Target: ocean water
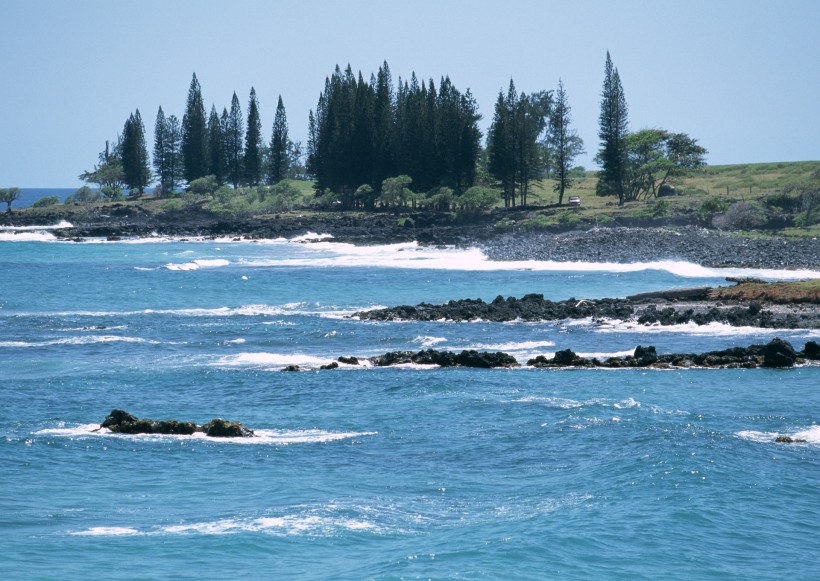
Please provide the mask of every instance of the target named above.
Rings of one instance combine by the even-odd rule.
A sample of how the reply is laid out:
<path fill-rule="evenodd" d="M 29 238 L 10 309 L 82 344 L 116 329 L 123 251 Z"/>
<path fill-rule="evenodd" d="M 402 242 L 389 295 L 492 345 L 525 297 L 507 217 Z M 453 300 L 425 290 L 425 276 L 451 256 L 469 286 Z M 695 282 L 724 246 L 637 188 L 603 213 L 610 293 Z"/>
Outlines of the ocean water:
<path fill-rule="evenodd" d="M 552 299 L 623 296 L 649 290 L 723 283 L 725 275 L 750 274 L 776 279 L 796 276 L 791 272 L 719 270 L 684 263 L 628 264 L 491 263 L 479 251 L 399 245 L 356 247 L 317 237 L 261 242 L 147 240 L 118 242 L 62 243 L 43 230 L 0 230 L 0 576 L 4 579 L 266 578 L 289 579 L 701 579 L 705 578 L 816 579 L 820 549 L 820 366 L 780 370 L 494 370 L 348 366 L 326 372 L 317 368 L 339 356 L 369 356 L 399 349 L 502 350 L 525 359 L 567 347 L 584 354 L 627 354 L 637 345 L 655 345 L 659 352 L 704 351 L 785 338 L 797 346 L 820 337 L 818 330 L 735 329 L 720 325 L 645 328 L 617 322 L 474 323 L 363 322 L 349 315 L 376 306 L 541 293 Z M 257 431 L 258 438 L 218 440 L 198 436 L 122 436 L 95 429 L 113 407 L 142 417 L 206 422 L 217 416 L 240 421 Z M 777 434 L 803 438 L 806 444 L 775 444 Z M 291 363 L 303 367 L 299 373 L 281 373 Z"/>

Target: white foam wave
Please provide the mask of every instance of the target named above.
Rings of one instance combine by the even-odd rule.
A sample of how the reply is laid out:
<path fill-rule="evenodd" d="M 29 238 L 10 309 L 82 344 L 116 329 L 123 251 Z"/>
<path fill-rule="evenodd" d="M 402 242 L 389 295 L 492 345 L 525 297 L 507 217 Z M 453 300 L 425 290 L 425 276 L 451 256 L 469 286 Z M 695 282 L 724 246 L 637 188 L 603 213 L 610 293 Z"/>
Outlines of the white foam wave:
<path fill-rule="evenodd" d="M 631 263 L 591 262 L 575 261 L 569 262 L 529 260 L 525 261 L 493 261 L 479 248 L 432 247 L 422 246 L 415 242 L 385 245 L 357 246 L 348 243 L 316 242 L 304 246 L 315 254 L 279 259 L 249 259 L 244 263 L 249 266 L 308 266 L 353 267 L 370 266 L 415 269 L 439 269 L 467 271 L 514 271 L 519 270 L 585 272 L 609 272 L 622 273 L 658 270 L 688 278 L 724 278 L 728 276 L 741 276 L 762 278 L 774 280 L 783 279 L 820 278 L 820 271 L 805 270 L 782 270 L 727 268 L 711 268 L 684 261 L 660 261 Z"/>
<path fill-rule="evenodd" d="M 797 440 L 804 440 L 808 443 L 813 444 L 820 444 L 820 425 L 816 425 L 803 430 L 798 431 L 791 433 L 768 432 L 752 430 L 745 430 L 736 432 L 735 435 L 740 438 L 760 443 L 773 443 L 778 436 L 787 436 Z"/>
<path fill-rule="evenodd" d="M 142 315 L 162 315 L 204 317 L 260 316 L 303 315 L 315 315 L 333 317 L 341 317 L 345 311 L 325 311 L 304 309 L 308 303 L 289 303 L 277 306 L 257 304 L 234 307 L 198 308 L 172 309 L 147 309 L 135 311 L 62 311 L 50 313 L 35 312 L 31 313 L 14 313 L 20 316 L 40 316 L 45 315 L 61 317 L 126 317 Z"/>
<path fill-rule="evenodd" d="M 366 519 L 337 516 L 332 514 L 313 514 L 307 513 L 255 518 L 233 518 L 187 524 L 166 526 L 145 531 L 129 527 L 96 527 L 69 533 L 75 536 L 118 536 L 151 535 L 226 535 L 250 532 L 287 536 L 330 536 L 344 532 L 378 532 L 380 527 Z"/>
<path fill-rule="evenodd" d="M 469 346 L 468 349 L 472 349 L 490 351 L 517 352 L 523 352 L 530 351 L 544 347 L 551 347 L 556 344 L 552 341 L 526 341 L 524 342 L 513 342 L 493 344 L 477 344 Z"/>
<path fill-rule="evenodd" d="M 185 263 L 170 263 L 165 266 L 166 269 L 176 271 L 183 271 L 198 270 L 202 268 L 215 268 L 227 266 L 231 264 L 227 259 L 198 259 L 191 262 Z"/>
<path fill-rule="evenodd" d="M 253 438 L 216 438 L 210 437 L 200 432 L 190 435 L 138 434 L 121 434 L 112 432 L 106 428 L 100 428 L 100 424 L 83 424 L 69 427 L 47 428 L 34 432 L 34 436 L 53 436 L 73 438 L 99 437 L 104 438 L 130 438 L 147 441 L 162 440 L 172 440 L 239 444 L 246 445 L 276 445 L 281 446 L 303 444 L 319 444 L 378 435 L 378 432 L 370 431 L 357 432 L 353 431 L 329 431 L 316 429 L 290 430 L 255 429 Z"/>
<path fill-rule="evenodd" d="M 58 239 L 52 234 L 48 232 L 39 232 L 41 231 L 31 232 L 26 231 L 22 232 L 0 232 L 0 242 L 56 242 Z"/>
<path fill-rule="evenodd" d="M 81 531 L 72 532 L 69 534 L 76 536 L 130 536 L 142 534 L 139 530 L 128 527 L 94 527 Z"/>
<path fill-rule="evenodd" d="M 649 325 L 641 324 L 635 321 L 608 320 L 595 326 L 594 331 L 600 333 L 636 333 L 649 334 L 670 333 L 721 337 L 726 336 L 746 336 L 780 334 L 789 334 L 812 337 L 820 337 L 820 331 L 808 329 L 777 329 L 746 326 L 733 326 L 727 323 L 713 322 L 702 325 L 692 322 L 675 325 L 662 325 L 658 323 Z M 592 324 L 591 320 L 587 320 L 587 324 Z"/>
<path fill-rule="evenodd" d="M 45 231 L 69 228 L 73 228 L 73 224 L 63 219 L 59 223 L 52 225 L 42 225 L 20 226 L 8 226 L 0 225 L 0 231 L 11 231 L 15 232 L 36 231 Z"/>
<path fill-rule="evenodd" d="M 309 367 L 313 368 L 330 363 L 331 359 L 302 354 L 282 354 L 262 352 L 247 352 L 221 358 L 218 362 L 212 364 L 212 366 L 234 368 L 250 368 L 266 370 L 278 370 L 291 365 L 297 365 L 301 367 Z"/>
<path fill-rule="evenodd" d="M 84 345 L 100 343 L 112 343 L 119 342 L 152 344 L 157 345 L 162 343 L 157 341 L 143 338 L 102 335 L 95 335 L 91 336 L 73 337 L 36 342 L 14 341 L 0 341 L 0 347 L 38 347 L 58 345 Z"/>
<path fill-rule="evenodd" d="M 288 240 L 290 242 L 298 243 L 320 241 L 324 240 L 328 240 L 334 238 L 332 234 L 326 233 L 320 234 L 313 232 L 309 232 L 303 235 L 294 237 Z"/>
<path fill-rule="evenodd" d="M 551 396 L 539 396 L 531 395 L 512 400 L 512 403 L 535 403 L 544 405 L 548 407 L 567 410 L 572 409 L 578 409 L 586 407 L 600 407 L 610 409 L 628 409 L 641 407 L 641 403 L 632 397 L 622 400 L 615 401 L 602 398 L 595 398 L 584 401 Z"/>
<path fill-rule="evenodd" d="M 816 425 L 804 430 L 793 433 L 793 438 L 798 439 L 804 439 L 811 443 L 820 443 L 820 425 Z"/>
<path fill-rule="evenodd" d="M 434 345 L 447 341 L 447 339 L 442 337 L 424 336 L 418 336 L 413 339 L 413 342 L 418 343 L 425 347 L 431 347 Z"/>

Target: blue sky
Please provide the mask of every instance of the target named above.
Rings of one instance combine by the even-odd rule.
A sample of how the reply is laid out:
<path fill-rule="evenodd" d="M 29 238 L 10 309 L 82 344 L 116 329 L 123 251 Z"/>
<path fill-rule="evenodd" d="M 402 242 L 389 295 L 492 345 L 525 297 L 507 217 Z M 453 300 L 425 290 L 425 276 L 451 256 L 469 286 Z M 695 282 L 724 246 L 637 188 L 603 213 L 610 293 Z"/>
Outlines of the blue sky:
<path fill-rule="evenodd" d="M 246 111 L 249 90 L 254 85 L 260 101 L 264 135 L 268 140 L 278 95 L 283 95 L 292 139 L 305 140 L 308 110 L 314 108 L 325 79 L 337 63 L 369 76 L 386 59 L 396 80 L 413 72 L 425 79 L 449 75 L 457 89 L 472 91 L 484 116 L 481 127 L 486 133 L 496 96 L 513 78 L 519 91 L 553 90 L 562 77 L 573 111 L 574 124 L 589 151 L 579 162 L 589 168 L 598 145 L 597 122 L 605 56 L 608 49 L 620 74 L 630 112 L 630 129 L 657 127 L 690 134 L 709 150 L 709 164 L 820 160 L 820 3 L 815 0 L 754 1 L 577 0 L 570 2 L 511 0 L 498 1 L 286 0 L 0 0 L 0 187 L 78 187 L 80 172 L 91 169 L 106 140 L 114 140 L 129 114 L 138 108 L 145 123 L 150 147 L 157 108 L 181 118 L 192 73 L 199 77 L 207 107 L 227 108 L 235 90 Z"/>

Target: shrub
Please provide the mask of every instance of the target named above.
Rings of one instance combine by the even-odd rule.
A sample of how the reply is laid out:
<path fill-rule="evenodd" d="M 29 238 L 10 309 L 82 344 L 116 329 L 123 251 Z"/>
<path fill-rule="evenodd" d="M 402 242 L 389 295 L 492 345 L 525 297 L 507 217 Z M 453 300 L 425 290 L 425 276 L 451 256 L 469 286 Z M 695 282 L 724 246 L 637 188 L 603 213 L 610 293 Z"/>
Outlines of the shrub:
<path fill-rule="evenodd" d="M 657 218 L 664 216 L 669 213 L 670 205 L 667 200 L 658 200 L 653 204 L 652 209 L 652 216 Z"/>
<path fill-rule="evenodd" d="M 491 208 L 497 203 L 500 198 L 500 192 L 494 189 L 478 186 L 473 186 L 463 194 L 457 198 L 456 202 L 461 209 L 468 213 L 478 213 Z"/>
<path fill-rule="evenodd" d="M 59 198 L 56 196 L 49 196 L 41 198 L 34 202 L 33 207 L 36 208 L 40 208 L 47 207 L 59 204 Z"/>
<path fill-rule="evenodd" d="M 751 229 L 760 226 L 766 222 L 766 217 L 763 208 L 756 203 L 741 201 L 733 204 L 722 214 L 717 216 L 713 219 L 713 223 L 717 228 L 740 229 Z"/>
<path fill-rule="evenodd" d="M 72 203 L 87 204 L 101 200 L 104 197 L 102 192 L 93 190 L 87 186 L 82 186 L 77 191 L 66 198 L 65 203 L 68 204 Z"/>
<path fill-rule="evenodd" d="M 179 198 L 171 198 L 164 201 L 161 206 L 162 210 L 167 211 L 175 211 L 183 209 L 184 205 L 185 205 L 183 200 Z"/>
<path fill-rule="evenodd" d="M 577 225 L 580 221 L 580 217 L 574 212 L 570 210 L 565 210 L 558 213 L 557 216 L 558 223 L 565 226 L 573 226 Z"/>
<path fill-rule="evenodd" d="M 727 202 L 720 198 L 714 197 L 710 197 L 701 204 L 697 211 L 698 218 L 707 224 L 711 224 L 714 217 L 718 214 L 726 211 L 728 208 Z"/>
<path fill-rule="evenodd" d="M 515 221 L 507 217 L 504 217 L 495 224 L 494 228 L 501 231 L 505 231 L 512 230 L 515 225 Z"/>
<path fill-rule="evenodd" d="M 200 195 L 206 195 L 213 194 L 216 190 L 218 186 L 216 178 L 214 175 L 208 175 L 191 181 L 189 185 L 189 192 Z"/>

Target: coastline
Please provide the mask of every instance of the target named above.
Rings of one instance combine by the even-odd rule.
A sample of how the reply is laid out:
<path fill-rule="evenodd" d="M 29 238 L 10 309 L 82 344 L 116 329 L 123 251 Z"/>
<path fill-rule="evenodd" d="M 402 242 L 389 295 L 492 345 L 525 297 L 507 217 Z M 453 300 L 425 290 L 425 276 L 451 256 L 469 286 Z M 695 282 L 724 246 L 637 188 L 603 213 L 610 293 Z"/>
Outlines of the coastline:
<path fill-rule="evenodd" d="M 334 241 L 363 245 L 400 243 L 416 241 L 425 245 L 449 245 L 461 248 L 478 247 L 493 261 L 536 261 L 619 263 L 683 261 L 710 267 L 781 269 L 820 269 L 820 243 L 814 238 L 797 239 L 766 235 L 710 230 L 691 225 L 669 226 L 596 227 L 588 230 L 502 232 L 494 227 L 500 217 L 510 215 L 510 211 L 499 211 L 464 221 L 442 213 L 415 213 L 411 214 L 340 212 L 291 212 L 266 216 L 221 216 L 197 207 L 176 211 L 158 211 L 146 204 L 125 202 L 101 206 L 71 206 L 26 210 L 0 215 L 0 226 L 30 227 L 70 222 L 72 226 L 55 232 L 59 238 L 78 241 L 85 238 L 103 238 L 112 239 L 157 236 L 203 238 L 226 237 L 242 240 L 292 238 L 312 232 L 332 235 Z"/>

